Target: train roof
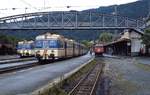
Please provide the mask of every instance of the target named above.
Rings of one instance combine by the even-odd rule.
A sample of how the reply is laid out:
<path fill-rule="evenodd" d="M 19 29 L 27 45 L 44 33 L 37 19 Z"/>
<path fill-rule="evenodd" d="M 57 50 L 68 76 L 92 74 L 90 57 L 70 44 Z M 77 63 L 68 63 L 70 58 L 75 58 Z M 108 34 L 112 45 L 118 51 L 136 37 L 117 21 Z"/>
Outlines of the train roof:
<path fill-rule="evenodd" d="M 64 38 L 64 36 L 56 34 L 46 33 L 47 34 L 40 35 L 36 37 L 36 40 L 49 39 L 60 38 Z"/>
<path fill-rule="evenodd" d="M 45 33 L 47 34 L 40 35 L 36 37 L 36 40 L 51 39 L 61 39 L 65 41 L 70 42 L 77 44 L 79 44 L 83 46 L 85 46 L 81 44 L 72 39 L 65 38 L 64 36 L 57 34 Z"/>
<path fill-rule="evenodd" d="M 95 44 L 95 46 L 104 46 L 104 44 Z"/>
<path fill-rule="evenodd" d="M 26 40 L 18 42 L 18 44 L 30 44 L 34 42 L 33 40 L 28 41 Z"/>

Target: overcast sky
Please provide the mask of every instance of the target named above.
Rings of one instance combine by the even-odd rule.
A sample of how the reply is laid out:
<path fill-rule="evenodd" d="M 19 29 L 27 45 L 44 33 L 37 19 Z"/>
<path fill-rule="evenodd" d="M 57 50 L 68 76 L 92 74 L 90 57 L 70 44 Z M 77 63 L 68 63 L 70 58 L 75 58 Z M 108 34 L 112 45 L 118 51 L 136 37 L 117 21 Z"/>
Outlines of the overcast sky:
<path fill-rule="evenodd" d="M 101 6 L 105 6 L 117 4 L 123 4 L 125 3 L 137 1 L 138 0 L 0 0 L 0 17 L 12 15 L 21 14 L 26 12 L 27 13 L 31 12 L 46 11 L 64 11 L 75 10 L 79 10 L 79 11 L 81 10 L 93 8 L 97 8 Z M 72 6 L 69 8 L 65 7 L 67 6 Z M 17 9 L 14 9 L 15 8 Z"/>

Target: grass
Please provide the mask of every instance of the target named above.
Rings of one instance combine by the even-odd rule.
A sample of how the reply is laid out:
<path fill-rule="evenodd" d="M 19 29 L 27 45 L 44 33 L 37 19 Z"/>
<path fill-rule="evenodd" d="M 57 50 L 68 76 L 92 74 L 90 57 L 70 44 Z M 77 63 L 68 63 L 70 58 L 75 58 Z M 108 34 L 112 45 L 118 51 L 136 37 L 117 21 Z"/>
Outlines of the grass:
<path fill-rule="evenodd" d="M 82 68 L 77 72 L 71 76 L 66 80 L 64 81 L 70 81 L 74 80 L 80 76 L 84 74 L 88 71 L 90 70 L 88 69 L 91 69 L 94 65 L 95 63 L 96 65 L 96 61 L 94 60 L 87 65 Z"/>
<path fill-rule="evenodd" d="M 64 85 L 68 85 L 73 81 L 74 81 L 79 78 L 84 74 L 90 70 L 91 68 L 92 70 L 92 67 L 96 64 L 96 60 L 91 61 L 88 65 L 87 65 L 80 69 L 79 71 L 72 75 L 68 78 L 57 84 L 54 84 L 56 85 L 46 91 L 42 93 L 38 94 L 41 95 L 67 95 L 67 91 L 66 93 L 63 88 Z"/>
<path fill-rule="evenodd" d="M 115 82 L 117 83 L 112 87 L 116 89 L 112 89 L 116 91 L 114 92 L 118 95 L 134 95 L 139 89 L 138 85 L 128 80 L 124 80 L 122 81 Z"/>
<path fill-rule="evenodd" d="M 139 89 L 138 85 L 135 83 L 129 80 L 124 79 L 123 74 L 122 74 L 118 72 L 117 76 L 116 76 L 115 80 L 112 81 L 114 81 L 112 87 L 111 86 L 112 91 L 111 89 L 112 93 L 111 91 L 112 95 L 135 95 L 135 94 Z"/>
<path fill-rule="evenodd" d="M 150 72 L 150 65 L 140 63 L 136 63 L 136 66 L 142 69 L 142 70 Z"/>

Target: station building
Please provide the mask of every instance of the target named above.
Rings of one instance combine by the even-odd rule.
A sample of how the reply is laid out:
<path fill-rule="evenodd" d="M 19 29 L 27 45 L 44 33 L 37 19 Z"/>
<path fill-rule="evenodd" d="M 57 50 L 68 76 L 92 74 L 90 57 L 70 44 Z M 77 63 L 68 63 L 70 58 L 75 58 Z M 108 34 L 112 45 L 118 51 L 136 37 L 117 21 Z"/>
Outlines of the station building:
<path fill-rule="evenodd" d="M 138 31 L 132 30 L 124 30 L 124 32 L 120 34 L 120 38 L 115 41 L 112 42 L 104 45 L 105 48 L 105 52 L 111 54 L 117 55 L 132 56 L 136 56 L 140 55 L 145 52 L 145 46 L 146 45 L 142 44 L 141 35 L 142 37 L 143 33 Z"/>

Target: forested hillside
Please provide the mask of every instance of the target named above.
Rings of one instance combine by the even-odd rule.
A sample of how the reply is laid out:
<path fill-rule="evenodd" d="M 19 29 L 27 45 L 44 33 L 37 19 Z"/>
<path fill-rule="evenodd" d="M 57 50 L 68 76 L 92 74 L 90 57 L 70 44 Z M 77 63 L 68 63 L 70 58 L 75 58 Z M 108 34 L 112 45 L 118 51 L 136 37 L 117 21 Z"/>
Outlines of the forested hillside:
<path fill-rule="evenodd" d="M 115 6 L 117 6 L 117 14 L 122 16 L 126 16 L 130 18 L 137 19 L 146 17 L 148 14 L 149 11 L 150 13 L 150 0 L 141 0 L 131 3 L 119 5 L 115 5 L 103 7 L 100 7 L 96 9 L 89 9 L 91 10 L 90 11 L 102 13 L 109 14 L 113 13 L 115 10 Z M 85 10 L 85 11 L 89 11 L 90 10 Z"/>

